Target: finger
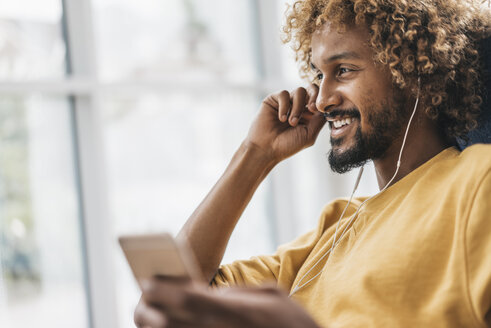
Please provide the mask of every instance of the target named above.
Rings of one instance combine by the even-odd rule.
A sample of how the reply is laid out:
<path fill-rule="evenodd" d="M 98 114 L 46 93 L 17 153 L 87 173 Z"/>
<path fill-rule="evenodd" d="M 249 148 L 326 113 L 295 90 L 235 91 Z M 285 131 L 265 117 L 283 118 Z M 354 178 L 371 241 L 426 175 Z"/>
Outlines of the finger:
<path fill-rule="evenodd" d="M 207 327 L 201 323 L 193 323 L 181 321 L 172 320 L 172 318 L 169 322 L 168 327 L 171 328 L 200 328 Z"/>
<path fill-rule="evenodd" d="M 302 87 L 296 89 L 293 94 L 292 106 L 289 118 L 290 125 L 294 126 L 297 125 L 303 112 L 304 112 L 306 107 L 307 93 L 306 89 Z"/>
<path fill-rule="evenodd" d="M 291 108 L 290 95 L 288 91 L 284 90 L 277 95 L 278 103 L 278 116 L 280 121 L 282 122 L 286 122 Z"/>
<path fill-rule="evenodd" d="M 142 298 L 144 302 L 158 308 L 165 309 L 175 309 L 182 308 L 185 302 L 186 294 L 185 290 L 188 284 L 179 283 L 173 280 L 170 280 L 154 278 L 149 280 L 143 281 L 141 285 L 142 289 Z"/>
<path fill-rule="evenodd" d="M 165 308 L 165 312 L 169 321 L 169 327 L 194 327 L 204 327 L 215 328 L 224 323 L 236 322 L 237 312 L 230 306 L 234 303 L 229 304 L 229 299 L 223 297 L 215 291 L 209 289 L 208 285 L 200 284 L 188 284 L 185 286 L 177 286 L 167 281 L 159 282 L 158 281 L 148 287 L 154 289 L 153 294 L 144 294 L 156 304 Z"/>
<path fill-rule="evenodd" d="M 312 144 L 316 139 L 321 130 L 326 123 L 327 122 L 322 112 L 318 112 L 314 114 L 312 114 L 312 117 L 306 124 L 309 136 L 309 137 L 312 141 Z"/>
<path fill-rule="evenodd" d="M 162 279 L 157 277 L 151 279 L 145 280 L 141 282 L 142 293 L 142 297 L 147 303 L 152 304 L 172 305 L 174 303 L 181 304 L 180 299 L 184 296 L 184 292 L 189 285 L 192 283 L 188 281 L 187 282 L 179 281 L 171 279 Z"/>
<path fill-rule="evenodd" d="M 151 279 L 142 284 L 142 297 L 146 303 L 151 305 L 164 311 L 168 319 L 191 323 L 198 322 L 197 318 L 199 314 L 200 306 L 202 298 L 202 294 L 206 292 L 207 286 L 190 282 L 186 283 L 165 279 Z"/>
<path fill-rule="evenodd" d="M 177 284 L 184 285 L 190 283 L 191 279 L 190 277 L 184 276 L 179 276 L 161 275 L 157 275 L 153 278 L 159 281 L 165 281 L 173 284 Z"/>
<path fill-rule="evenodd" d="M 160 328 L 167 327 L 168 321 L 164 313 L 155 308 L 148 305 L 141 299 L 135 310 L 134 316 L 134 320 L 135 324 L 138 328 Z"/>
<path fill-rule="evenodd" d="M 193 284 L 188 284 L 185 286 L 177 286 L 166 281 L 160 281 L 152 280 L 149 284 L 144 286 L 144 292 L 143 297 L 156 306 L 162 307 L 169 322 L 169 327 L 203 327 L 209 328 L 224 327 L 235 327 L 238 319 L 239 318 L 244 299 L 240 297 L 226 296 L 224 294 L 209 290 L 207 285 Z M 257 295 L 252 295 L 248 298 L 254 299 Z"/>
<path fill-rule="evenodd" d="M 314 114 L 318 112 L 316 105 L 315 106 L 317 96 L 318 96 L 319 91 L 319 87 L 318 86 L 314 84 L 310 84 L 307 88 L 308 97 L 307 106 L 306 106 L 310 112 L 314 113 Z"/>

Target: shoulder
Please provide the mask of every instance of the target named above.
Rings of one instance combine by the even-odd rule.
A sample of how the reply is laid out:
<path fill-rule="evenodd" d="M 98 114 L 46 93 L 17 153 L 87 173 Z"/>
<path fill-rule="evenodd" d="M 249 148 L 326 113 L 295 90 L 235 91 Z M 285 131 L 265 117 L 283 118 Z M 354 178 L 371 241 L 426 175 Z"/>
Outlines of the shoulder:
<path fill-rule="evenodd" d="M 475 144 L 466 148 L 462 151 L 460 151 L 455 148 L 450 148 L 444 151 L 433 164 L 429 166 L 434 175 L 440 176 L 444 179 L 450 179 L 455 178 L 462 182 L 464 181 L 480 179 L 491 170 L 491 144 Z"/>
<path fill-rule="evenodd" d="M 466 148 L 465 150 L 461 152 L 461 155 L 468 157 L 478 157 L 482 156 L 486 154 L 488 155 L 491 154 L 491 144 L 487 144 L 479 143 L 480 144 L 475 144 Z"/>
<path fill-rule="evenodd" d="M 470 185 L 474 185 L 484 177 L 491 169 L 491 145 L 483 144 L 475 144 L 461 151 L 454 147 L 448 148 L 418 168 L 405 178 L 406 184 L 410 186 L 416 185 L 425 188 L 430 184 L 433 188 L 456 189 L 461 189 Z"/>
<path fill-rule="evenodd" d="M 348 206 L 349 198 L 337 198 L 325 205 L 323 209 L 320 217 L 318 229 L 320 233 L 322 233 L 335 224 L 339 219 L 345 208 L 346 208 L 346 212 L 344 213 L 343 218 L 346 218 L 352 215 L 363 201 L 367 198 L 365 197 L 356 197 L 351 200 Z"/>
<path fill-rule="evenodd" d="M 483 183 L 489 183 L 489 179 L 485 179 L 491 173 L 491 145 L 487 144 L 476 144 L 466 148 L 461 152 L 455 149 L 455 154 L 449 157 L 448 161 L 444 161 L 436 169 L 435 175 L 440 177 L 441 187 L 443 189 L 452 190 L 463 199 L 471 200 L 470 195 L 477 191 L 481 187 Z"/>
<path fill-rule="evenodd" d="M 491 144 L 475 144 L 468 147 L 461 152 L 456 158 L 456 163 L 457 167 L 468 173 L 481 174 L 485 174 L 491 170 Z"/>
<path fill-rule="evenodd" d="M 489 200 L 489 197 L 491 189 L 491 144 L 476 144 L 469 147 L 460 153 L 457 169 L 460 173 L 459 178 L 461 182 L 461 186 L 466 192 L 469 198 L 472 200 L 478 196 L 475 195 L 483 194 Z M 489 205 L 489 201 L 486 200 L 486 205 Z"/>
<path fill-rule="evenodd" d="M 476 144 L 467 148 L 458 154 L 453 161 L 454 167 L 449 175 L 452 181 L 447 180 L 447 189 L 453 196 L 454 203 L 460 203 L 459 209 L 461 216 L 475 223 L 469 223 L 468 231 L 481 230 L 489 232 L 491 222 L 488 218 L 491 210 L 489 199 L 491 192 L 491 145 L 487 144 Z M 489 228 L 483 229 L 482 225 L 485 221 Z"/>

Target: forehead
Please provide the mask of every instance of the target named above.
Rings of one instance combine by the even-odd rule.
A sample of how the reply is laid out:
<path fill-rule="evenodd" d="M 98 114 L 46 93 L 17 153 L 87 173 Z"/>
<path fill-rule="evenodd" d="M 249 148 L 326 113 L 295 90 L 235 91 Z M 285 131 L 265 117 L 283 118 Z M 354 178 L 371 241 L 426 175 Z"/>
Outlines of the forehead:
<path fill-rule="evenodd" d="M 320 65 L 322 61 L 328 59 L 329 57 L 344 53 L 349 53 L 356 54 L 361 59 L 373 61 L 374 51 L 368 46 L 369 36 L 368 29 L 356 26 L 355 27 L 349 26 L 341 30 L 335 25 L 328 22 L 324 24 L 313 33 L 311 42 L 312 52 L 312 62 Z"/>

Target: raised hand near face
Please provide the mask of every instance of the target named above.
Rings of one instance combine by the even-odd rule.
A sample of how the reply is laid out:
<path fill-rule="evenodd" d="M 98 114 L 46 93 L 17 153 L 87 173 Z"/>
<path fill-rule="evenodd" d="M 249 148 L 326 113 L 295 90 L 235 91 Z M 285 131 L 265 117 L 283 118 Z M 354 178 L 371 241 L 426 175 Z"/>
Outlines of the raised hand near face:
<path fill-rule="evenodd" d="M 318 87 L 314 85 L 310 85 L 307 89 L 300 87 L 292 92 L 284 91 L 267 96 L 262 103 L 259 114 L 251 127 L 245 142 L 248 146 L 255 146 L 262 150 L 272 161 L 276 163 L 290 156 L 307 147 L 313 145 L 320 131 L 326 122 L 322 114 L 317 111 L 315 104 L 318 92 Z"/>

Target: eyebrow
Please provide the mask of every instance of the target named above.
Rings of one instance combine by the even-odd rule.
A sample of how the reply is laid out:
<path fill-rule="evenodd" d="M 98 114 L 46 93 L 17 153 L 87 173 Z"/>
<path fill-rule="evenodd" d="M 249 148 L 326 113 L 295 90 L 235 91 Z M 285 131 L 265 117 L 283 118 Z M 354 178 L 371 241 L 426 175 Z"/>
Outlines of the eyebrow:
<path fill-rule="evenodd" d="M 332 56 L 323 60 L 324 64 L 328 64 L 334 61 L 340 60 L 343 59 L 361 59 L 361 56 L 355 52 L 349 51 L 345 52 L 343 52 Z M 311 61 L 311 67 L 313 70 L 317 70 L 317 68 Z"/>
<path fill-rule="evenodd" d="M 355 52 L 347 51 L 349 52 L 343 52 L 332 56 L 326 59 L 324 59 L 324 63 L 327 64 L 334 61 L 342 59 L 361 59 L 360 55 L 359 55 Z"/>

